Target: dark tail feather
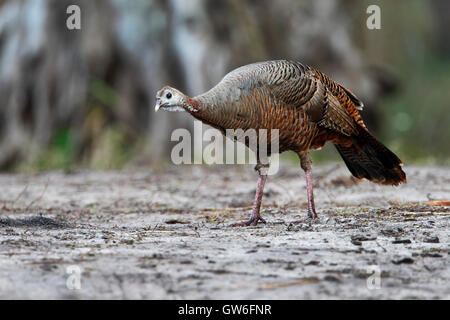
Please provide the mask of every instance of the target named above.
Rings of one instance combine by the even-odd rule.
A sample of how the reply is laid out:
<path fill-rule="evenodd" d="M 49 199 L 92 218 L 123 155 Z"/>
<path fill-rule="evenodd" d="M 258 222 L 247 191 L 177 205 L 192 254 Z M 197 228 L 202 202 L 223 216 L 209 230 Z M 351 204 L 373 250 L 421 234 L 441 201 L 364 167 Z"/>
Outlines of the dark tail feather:
<path fill-rule="evenodd" d="M 365 178 L 373 182 L 389 185 L 397 185 L 401 183 L 406 183 L 406 176 L 401 167 L 403 162 L 392 152 L 363 128 L 359 128 L 359 133 L 357 137 L 354 137 L 354 142 L 351 146 L 335 145 L 337 149 L 351 173 L 356 177 L 361 179 Z"/>

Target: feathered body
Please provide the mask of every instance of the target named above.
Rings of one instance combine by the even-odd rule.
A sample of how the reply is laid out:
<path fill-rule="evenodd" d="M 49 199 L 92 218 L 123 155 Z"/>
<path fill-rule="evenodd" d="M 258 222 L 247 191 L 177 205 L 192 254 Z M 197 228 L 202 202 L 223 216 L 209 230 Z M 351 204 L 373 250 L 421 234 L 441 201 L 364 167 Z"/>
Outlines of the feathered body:
<path fill-rule="evenodd" d="M 290 150 L 298 153 L 320 148 L 328 141 L 334 143 L 352 174 L 359 178 L 365 178 L 379 183 L 396 185 L 405 181 L 405 176 L 400 167 L 402 162 L 368 132 L 358 110 L 363 108 L 363 104 L 352 92 L 336 83 L 322 73 L 297 62 L 281 60 L 251 64 L 241 67 L 229 73 L 213 88 L 207 92 L 188 100 L 199 110 L 191 114 L 196 118 L 224 132 L 227 129 L 279 129 L 279 152 Z"/>
<path fill-rule="evenodd" d="M 279 60 L 251 64 L 236 69 L 229 73 L 213 88 L 204 94 L 191 98 L 170 87 L 163 88 L 157 95 L 158 103 L 157 107 L 174 104 L 163 97 L 169 89 L 179 101 L 173 105 L 181 106 L 196 118 L 220 130 L 224 133 L 226 129 L 271 129 L 279 129 L 279 152 L 290 150 L 298 153 L 301 159 L 311 149 L 321 148 L 328 140 L 334 144 L 352 174 L 358 178 L 364 178 L 381 184 L 397 185 L 407 180 L 401 168 L 402 163 L 399 158 L 369 133 L 359 113 L 364 104 L 349 90 L 338 84 L 322 73 L 312 68 L 293 61 Z M 308 169 L 310 160 L 305 160 L 301 168 Z"/>

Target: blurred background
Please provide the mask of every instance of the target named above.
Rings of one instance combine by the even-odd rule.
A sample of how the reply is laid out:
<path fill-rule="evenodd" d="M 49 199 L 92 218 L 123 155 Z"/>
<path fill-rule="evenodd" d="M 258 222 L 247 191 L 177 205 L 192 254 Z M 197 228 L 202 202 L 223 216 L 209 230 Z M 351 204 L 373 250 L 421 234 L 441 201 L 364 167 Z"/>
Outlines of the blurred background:
<path fill-rule="evenodd" d="M 155 94 L 164 85 L 173 86 L 192 96 L 202 93 L 216 84 L 229 71 L 239 66 L 257 61 L 282 58 L 296 60 L 319 69 L 353 91 L 366 104 L 362 114 L 370 130 L 400 156 L 405 163 L 450 164 L 449 102 L 450 98 L 450 0 L 363 1 L 297 0 L 270 1 L 206 0 L 78 0 L 0 0 L 0 170 L 5 171 L 28 171 L 85 167 L 99 169 L 114 169 L 126 166 L 159 165 L 170 162 L 170 135 L 173 129 L 182 127 L 192 129 L 194 120 L 186 114 L 154 113 Z M 381 7 L 381 30 L 370 30 L 366 27 L 367 7 L 375 3 Z M 67 30 L 67 7 L 73 3 L 81 7 L 81 30 Z M 338 160 L 337 153 L 330 148 L 324 151 L 312 153 L 316 162 Z"/>

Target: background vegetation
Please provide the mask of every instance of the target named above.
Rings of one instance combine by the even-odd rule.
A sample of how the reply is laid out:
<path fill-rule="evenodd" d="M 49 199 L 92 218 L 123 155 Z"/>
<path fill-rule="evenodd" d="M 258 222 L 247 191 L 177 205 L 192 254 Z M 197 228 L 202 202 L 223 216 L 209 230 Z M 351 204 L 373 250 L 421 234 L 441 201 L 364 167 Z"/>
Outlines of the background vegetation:
<path fill-rule="evenodd" d="M 328 73 L 332 78 L 350 88 L 366 103 L 363 116 L 371 130 L 407 163 L 425 163 L 450 164 L 448 106 L 450 99 L 450 2 L 443 0 L 364 1 L 292 0 L 275 1 L 197 0 L 188 1 L 174 0 L 97 0 L 2 0 L 0 4 L 0 144 L 0 169 L 5 170 L 40 170 L 83 167 L 102 169 L 120 168 L 126 165 L 151 165 L 167 163 L 173 143 L 169 143 L 171 130 L 181 127 L 192 129 L 192 118 L 182 114 L 153 114 L 155 92 L 166 84 L 176 87 L 192 96 L 204 92 L 214 85 L 230 70 L 244 64 L 263 60 L 283 58 L 297 60 Z M 366 7 L 377 3 L 381 8 L 382 30 L 367 30 L 366 25 Z M 77 3 L 81 9 L 82 29 L 70 31 L 66 27 L 66 7 Z M 330 161 L 338 159 L 338 155 L 330 148 L 313 154 L 316 161 Z"/>

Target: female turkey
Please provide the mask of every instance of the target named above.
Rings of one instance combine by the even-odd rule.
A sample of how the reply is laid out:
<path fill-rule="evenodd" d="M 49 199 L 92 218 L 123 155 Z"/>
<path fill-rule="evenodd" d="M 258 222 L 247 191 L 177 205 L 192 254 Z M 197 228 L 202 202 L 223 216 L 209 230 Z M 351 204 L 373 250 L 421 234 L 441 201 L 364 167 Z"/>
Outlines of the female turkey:
<path fill-rule="evenodd" d="M 363 103 L 349 90 L 338 84 L 322 73 L 312 68 L 293 61 L 280 60 L 255 63 L 241 67 L 229 73 L 213 88 L 204 94 L 191 98 L 176 89 L 166 86 L 157 93 L 155 112 L 160 109 L 168 111 L 186 111 L 199 120 L 218 129 L 223 133 L 228 129 L 279 129 L 279 153 L 290 150 L 297 153 L 300 159 L 301 167 L 305 171 L 308 203 L 307 216 L 313 219 L 317 217 L 314 202 L 312 182 L 310 150 L 320 148 L 329 140 L 334 144 L 349 170 L 355 177 L 386 185 L 397 185 L 406 181 L 406 176 L 401 167 L 402 163 L 398 157 L 369 133 L 358 111 L 362 109 Z M 264 185 L 267 177 L 267 166 L 259 159 L 255 168 L 258 172 L 259 176 L 255 200 L 250 220 L 233 225 L 255 225 L 260 221 L 265 222 L 259 214 Z"/>

